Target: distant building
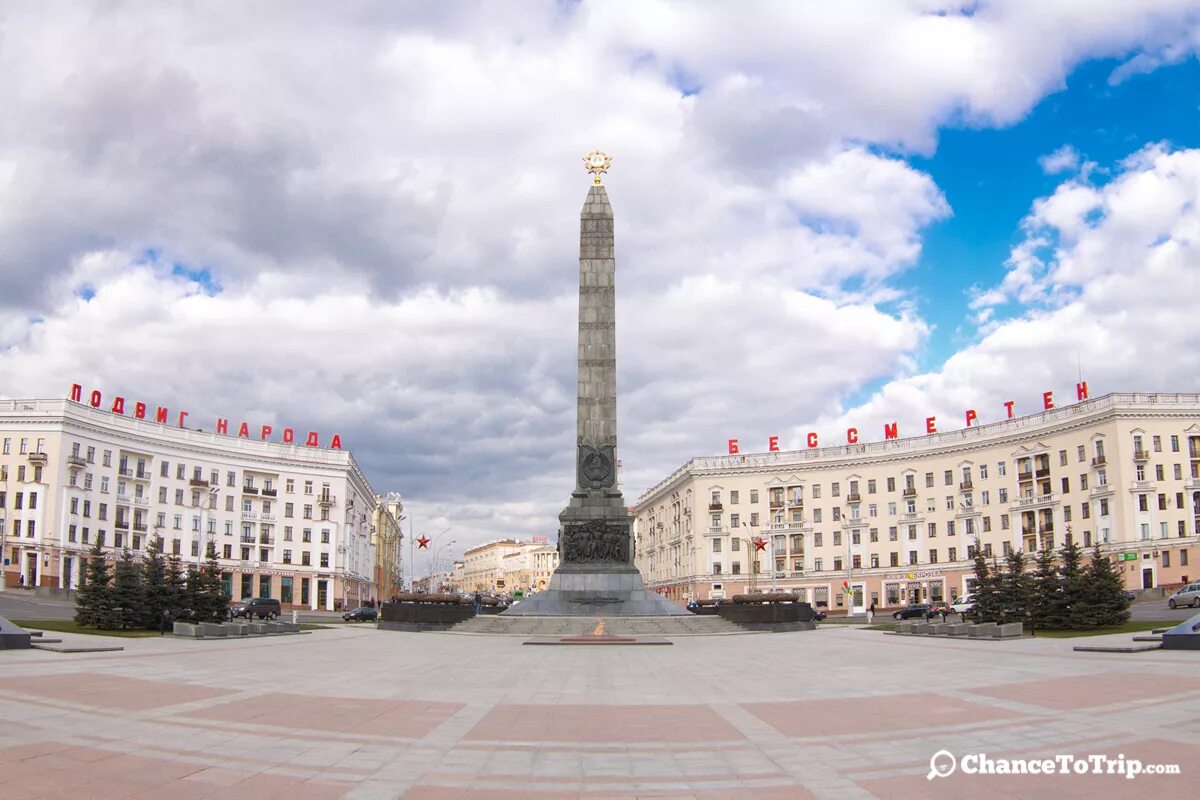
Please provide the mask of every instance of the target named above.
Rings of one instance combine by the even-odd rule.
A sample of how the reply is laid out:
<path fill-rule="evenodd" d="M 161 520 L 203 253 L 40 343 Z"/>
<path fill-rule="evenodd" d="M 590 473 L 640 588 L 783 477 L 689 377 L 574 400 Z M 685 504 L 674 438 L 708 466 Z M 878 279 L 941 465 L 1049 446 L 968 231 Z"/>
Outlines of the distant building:
<path fill-rule="evenodd" d="M 141 556 L 154 536 L 162 537 L 165 552 L 194 563 L 208 543 L 214 543 L 227 597 L 277 597 L 286 608 L 331 610 L 342 604 L 353 606 L 378 595 L 371 529 L 377 498 L 350 452 L 269 442 L 186 429 L 113 413 L 68 400 L 0 400 L 0 550 L 8 564 L 2 568 L 5 587 L 77 588 L 89 550 L 98 541 L 112 558 L 127 550 Z"/>
<path fill-rule="evenodd" d="M 400 494 L 391 493 L 385 498 L 375 497 L 375 508 L 372 519 L 371 540 L 375 556 L 374 573 L 374 584 L 378 592 L 378 600 L 382 601 L 390 599 L 394 593 L 400 590 L 403 584 L 402 544 L 404 537 L 401 527 L 404 507 Z"/>
<path fill-rule="evenodd" d="M 1200 569 L 1189 565 L 1200 549 L 1200 394 L 1111 394 L 1029 416 L 929 436 L 796 451 L 694 458 L 642 495 L 635 507 L 636 563 L 649 586 L 682 603 L 693 598 L 728 597 L 753 588 L 797 592 L 816 605 L 836 609 L 892 608 L 908 603 L 951 599 L 971 591 L 975 550 L 1000 559 L 1016 549 L 1031 555 L 1073 540 L 1087 549 L 1099 543 L 1131 590 L 1194 581 Z"/>
<path fill-rule="evenodd" d="M 468 592 L 510 593 L 518 589 L 526 592 L 546 588 L 549 583 L 549 577 L 558 564 L 558 550 L 542 541 L 521 542 L 514 539 L 504 539 L 485 543 L 465 551 L 461 590 Z"/>

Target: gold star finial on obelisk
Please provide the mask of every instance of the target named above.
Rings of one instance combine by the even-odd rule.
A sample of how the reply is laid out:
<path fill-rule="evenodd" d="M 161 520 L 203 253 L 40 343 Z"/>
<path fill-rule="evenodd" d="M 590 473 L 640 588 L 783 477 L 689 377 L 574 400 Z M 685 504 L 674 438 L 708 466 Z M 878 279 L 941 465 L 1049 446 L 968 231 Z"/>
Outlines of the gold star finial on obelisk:
<path fill-rule="evenodd" d="M 594 185 L 601 185 L 601 174 L 606 173 L 611 165 L 612 157 L 600 150 L 594 150 L 583 157 L 588 172 L 594 174 Z"/>

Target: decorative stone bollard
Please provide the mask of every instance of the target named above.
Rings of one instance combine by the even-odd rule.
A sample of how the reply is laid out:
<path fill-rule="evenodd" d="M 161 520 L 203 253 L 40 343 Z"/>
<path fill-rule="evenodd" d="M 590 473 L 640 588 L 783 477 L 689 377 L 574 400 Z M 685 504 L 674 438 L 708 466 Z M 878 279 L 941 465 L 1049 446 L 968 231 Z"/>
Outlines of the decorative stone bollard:
<path fill-rule="evenodd" d="M 970 631 L 971 625 L 967 623 L 946 623 L 946 634 L 950 636 L 968 636 Z"/>
<path fill-rule="evenodd" d="M 198 626 L 201 635 L 207 637 L 226 637 L 226 632 L 220 623 L 214 623 L 200 622 Z"/>
<path fill-rule="evenodd" d="M 993 634 L 994 638 L 1020 638 L 1023 634 L 1023 624 L 1019 622 L 1015 623 L 1009 623 L 998 625 L 995 633 Z"/>
<path fill-rule="evenodd" d="M 949 627 L 949 623 L 931 623 L 927 625 L 927 632 L 931 635 L 945 635 Z"/>
<path fill-rule="evenodd" d="M 998 626 L 996 623 L 988 622 L 990 623 L 981 623 L 972 625 L 968 635 L 973 638 L 987 638 L 994 637 Z"/>
<path fill-rule="evenodd" d="M 227 622 L 220 624 L 225 631 L 227 636 L 243 636 L 249 634 L 249 626 L 244 623 Z"/>
<path fill-rule="evenodd" d="M 190 623 L 177 621 L 173 623 L 173 635 L 191 638 L 200 638 L 202 635 L 197 625 Z"/>

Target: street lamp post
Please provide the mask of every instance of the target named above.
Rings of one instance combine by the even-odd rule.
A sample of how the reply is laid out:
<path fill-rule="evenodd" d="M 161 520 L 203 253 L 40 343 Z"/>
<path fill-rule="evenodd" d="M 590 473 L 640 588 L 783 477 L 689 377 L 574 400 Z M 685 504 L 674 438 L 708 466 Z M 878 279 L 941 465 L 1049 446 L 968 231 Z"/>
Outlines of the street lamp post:
<path fill-rule="evenodd" d="M 758 549 L 757 540 L 760 538 L 752 533 L 755 526 L 742 521 L 740 527 L 751 531 L 751 536 L 748 538 L 738 536 L 734 538 L 746 543 L 747 551 L 750 557 L 750 570 L 749 593 L 754 594 L 757 589 L 758 559 L 757 555 Z"/>
<path fill-rule="evenodd" d="M 433 576 L 439 562 L 438 552 L 455 544 L 457 540 L 451 540 L 450 542 L 439 544 L 431 551 L 430 557 L 431 565 L 430 563 L 429 579 L 430 591 L 433 591 L 432 584 Z M 439 536 L 440 537 L 451 529 L 447 527 Z"/>
<path fill-rule="evenodd" d="M 197 536 L 197 557 L 196 564 L 198 573 L 201 568 L 203 557 L 205 553 L 205 538 L 208 513 L 209 508 L 215 505 L 216 498 L 220 490 L 220 486 L 210 486 L 208 492 L 208 503 L 202 500 L 198 502 L 198 509 L 201 515 L 200 529 Z"/>

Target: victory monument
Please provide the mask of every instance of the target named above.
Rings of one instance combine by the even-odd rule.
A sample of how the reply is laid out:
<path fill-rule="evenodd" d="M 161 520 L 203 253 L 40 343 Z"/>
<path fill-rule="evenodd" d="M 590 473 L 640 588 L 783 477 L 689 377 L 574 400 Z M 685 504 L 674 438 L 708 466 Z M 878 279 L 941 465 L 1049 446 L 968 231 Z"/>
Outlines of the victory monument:
<path fill-rule="evenodd" d="M 575 486 L 568 505 L 560 514 L 559 566 L 552 575 L 549 589 L 531 596 L 504 612 L 504 616 L 688 616 L 688 612 L 644 587 L 641 574 L 633 563 L 632 519 L 617 483 L 616 349 L 615 332 L 615 264 L 613 211 L 600 177 L 611 164 L 611 157 L 595 150 L 583 159 L 594 180 L 582 209 L 580 227 L 577 410 L 577 436 L 575 458 Z"/>

